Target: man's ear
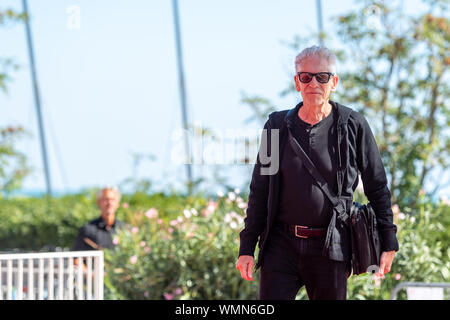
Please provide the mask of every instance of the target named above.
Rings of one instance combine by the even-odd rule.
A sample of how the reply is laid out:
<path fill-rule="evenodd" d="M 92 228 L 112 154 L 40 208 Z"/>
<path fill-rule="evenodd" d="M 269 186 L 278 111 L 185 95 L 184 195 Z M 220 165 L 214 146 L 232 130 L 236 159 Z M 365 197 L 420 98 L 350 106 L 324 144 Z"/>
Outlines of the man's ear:
<path fill-rule="evenodd" d="M 332 77 L 333 84 L 331 88 L 331 91 L 336 91 L 338 85 L 339 79 L 340 78 L 336 75 Z"/>
<path fill-rule="evenodd" d="M 296 74 L 294 77 L 295 87 L 298 92 L 302 91 L 300 89 L 300 84 L 298 78 L 298 77 Z"/>

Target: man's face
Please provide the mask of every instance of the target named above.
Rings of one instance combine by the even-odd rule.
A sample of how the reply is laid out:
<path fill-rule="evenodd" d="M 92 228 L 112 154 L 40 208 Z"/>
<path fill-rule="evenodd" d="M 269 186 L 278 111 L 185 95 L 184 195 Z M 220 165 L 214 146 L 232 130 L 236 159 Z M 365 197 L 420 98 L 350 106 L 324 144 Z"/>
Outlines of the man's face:
<path fill-rule="evenodd" d="M 308 83 L 303 83 L 299 81 L 297 73 L 295 76 L 295 83 L 297 91 L 300 91 L 303 98 L 304 104 L 316 106 L 320 106 L 328 102 L 331 91 L 335 91 L 338 83 L 338 79 L 337 75 L 331 77 L 328 83 L 319 83 L 315 77 Z M 303 60 L 301 64 L 297 68 L 296 72 L 308 72 L 312 73 L 327 72 L 333 72 L 330 68 L 326 59 L 321 59 L 318 55 L 313 55 Z"/>
<path fill-rule="evenodd" d="M 111 190 L 105 190 L 102 195 L 102 197 L 97 200 L 97 203 L 103 217 L 104 216 L 114 215 L 117 210 L 119 206 L 119 199 L 118 195 L 115 191 Z"/>

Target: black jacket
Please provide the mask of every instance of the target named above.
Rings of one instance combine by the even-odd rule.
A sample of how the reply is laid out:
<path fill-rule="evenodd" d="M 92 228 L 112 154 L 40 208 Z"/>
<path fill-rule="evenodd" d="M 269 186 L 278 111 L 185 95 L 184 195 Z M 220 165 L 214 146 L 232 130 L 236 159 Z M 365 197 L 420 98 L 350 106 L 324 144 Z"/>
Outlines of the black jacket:
<path fill-rule="evenodd" d="M 337 174 L 338 188 L 338 195 L 345 203 L 347 210 L 351 207 L 353 199 L 353 193 L 358 184 L 358 171 L 360 172 L 365 194 L 375 211 L 380 234 L 382 251 L 398 250 L 398 242 L 396 236 L 397 229 L 393 222 L 393 214 L 391 208 L 391 195 L 387 185 L 387 181 L 385 172 L 377 145 L 367 120 L 360 113 L 338 103 L 331 101 L 332 106 L 338 110 L 338 119 L 336 128 L 339 146 L 338 150 L 339 166 Z M 279 197 L 280 171 L 270 175 L 261 175 L 261 168 L 269 167 L 270 164 L 262 165 L 259 152 L 253 171 L 244 228 L 240 234 L 240 246 L 239 255 L 253 255 L 257 242 L 260 248 L 256 268 L 261 266 L 265 244 L 277 213 Z M 324 255 L 333 260 L 342 261 L 350 260 L 351 254 L 350 237 L 348 228 L 334 213 L 328 227 L 329 241 L 324 249 Z M 287 145 L 287 128 L 286 123 L 289 117 L 296 116 L 299 108 L 303 105 L 302 101 L 295 108 L 271 113 L 264 127 L 267 131 L 267 149 L 269 155 L 271 148 L 271 129 L 279 129 L 279 155 L 283 155 L 283 149 Z"/>
<path fill-rule="evenodd" d="M 100 216 L 82 226 L 79 230 L 74 246 L 72 248 L 73 251 L 77 251 L 105 249 L 111 249 L 114 247 L 113 242 L 113 236 L 117 229 L 126 226 L 126 224 L 116 219 L 113 224 L 111 228 L 107 228 L 104 220 Z M 89 240 L 84 240 L 87 238 Z"/>

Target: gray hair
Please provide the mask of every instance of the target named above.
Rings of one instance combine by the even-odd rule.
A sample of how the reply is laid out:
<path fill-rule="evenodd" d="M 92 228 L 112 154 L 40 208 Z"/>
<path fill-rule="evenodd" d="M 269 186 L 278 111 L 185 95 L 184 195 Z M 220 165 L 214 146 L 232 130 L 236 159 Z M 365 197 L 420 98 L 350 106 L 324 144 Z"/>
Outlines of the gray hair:
<path fill-rule="evenodd" d="M 101 189 L 97 192 L 97 200 L 98 200 L 102 197 L 104 192 L 107 191 L 111 191 L 115 192 L 118 195 L 119 201 L 121 197 L 121 194 L 119 190 L 116 186 L 107 186 Z"/>
<path fill-rule="evenodd" d="M 299 67 L 303 60 L 311 56 L 317 56 L 323 59 L 327 60 L 328 63 L 330 67 L 330 72 L 334 72 L 335 73 L 337 72 L 336 61 L 336 57 L 334 53 L 326 47 L 324 46 L 313 46 L 306 48 L 303 50 L 296 56 L 295 61 L 295 71 Z"/>

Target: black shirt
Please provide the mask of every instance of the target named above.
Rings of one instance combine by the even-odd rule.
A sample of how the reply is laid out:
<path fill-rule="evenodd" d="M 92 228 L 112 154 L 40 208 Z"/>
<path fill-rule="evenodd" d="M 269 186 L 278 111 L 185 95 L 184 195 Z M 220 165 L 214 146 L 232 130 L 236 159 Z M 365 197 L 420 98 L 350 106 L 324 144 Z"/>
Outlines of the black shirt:
<path fill-rule="evenodd" d="M 393 215 L 391 207 L 391 196 L 386 175 L 376 141 L 368 122 L 362 114 L 343 105 L 330 100 L 338 115 L 339 140 L 337 144 L 340 148 L 340 157 L 336 157 L 333 150 L 334 157 L 340 160 L 342 167 L 338 171 L 342 181 L 341 196 L 348 202 L 352 202 L 354 192 L 358 184 L 358 174 L 360 171 L 366 197 L 374 209 L 377 217 L 377 223 L 380 234 L 382 251 L 398 250 L 399 246 L 396 234 L 397 228 L 393 222 Z M 272 161 L 268 164 L 262 164 L 258 155 L 253 171 L 249 191 L 248 206 L 246 212 L 245 227 L 240 233 L 240 244 L 239 255 L 253 255 L 257 244 L 260 248 L 256 268 L 261 267 L 264 248 L 269 238 L 276 219 L 279 215 L 280 196 L 283 153 L 289 145 L 287 138 L 286 117 L 292 113 L 296 116 L 301 101 L 295 108 L 272 112 L 264 126 L 268 134 L 267 149 L 271 151 L 270 140 L 270 132 L 278 129 L 280 145 L 280 170 L 273 176 L 262 173 L 261 168 L 272 166 Z M 349 234 L 344 224 L 338 222 L 328 230 L 332 233 L 332 240 L 327 250 L 326 256 L 332 260 L 343 261 L 350 255 Z"/>
<path fill-rule="evenodd" d="M 323 192 L 317 185 L 308 171 L 302 164 L 302 160 L 296 155 L 288 142 L 285 146 L 282 156 L 280 168 L 281 172 L 280 199 L 278 217 L 279 220 L 286 223 L 306 226 L 311 227 L 327 227 L 332 215 L 332 206 L 329 200 Z M 319 122 L 313 125 L 306 123 L 298 117 L 298 111 L 301 105 L 299 105 L 292 119 L 294 124 L 292 131 L 293 136 L 299 143 L 305 152 L 310 158 L 329 185 L 337 194 L 337 177 L 338 161 L 336 148 L 337 144 L 336 124 L 338 115 L 333 105 L 331 113 Z"/>
<path fill-rule="evenodd" d="M 105 249 L 112 249 L 114 245 L 112 241 L 113 235 L 119 227 L 123 227 L 125 225 L 121 221 L 115 220 L 114 224 L 108 229 L 104 220 L 100 217 L 91 221 L 80 228 L 74 245 L 72 250 L 77 251 Z"/>

